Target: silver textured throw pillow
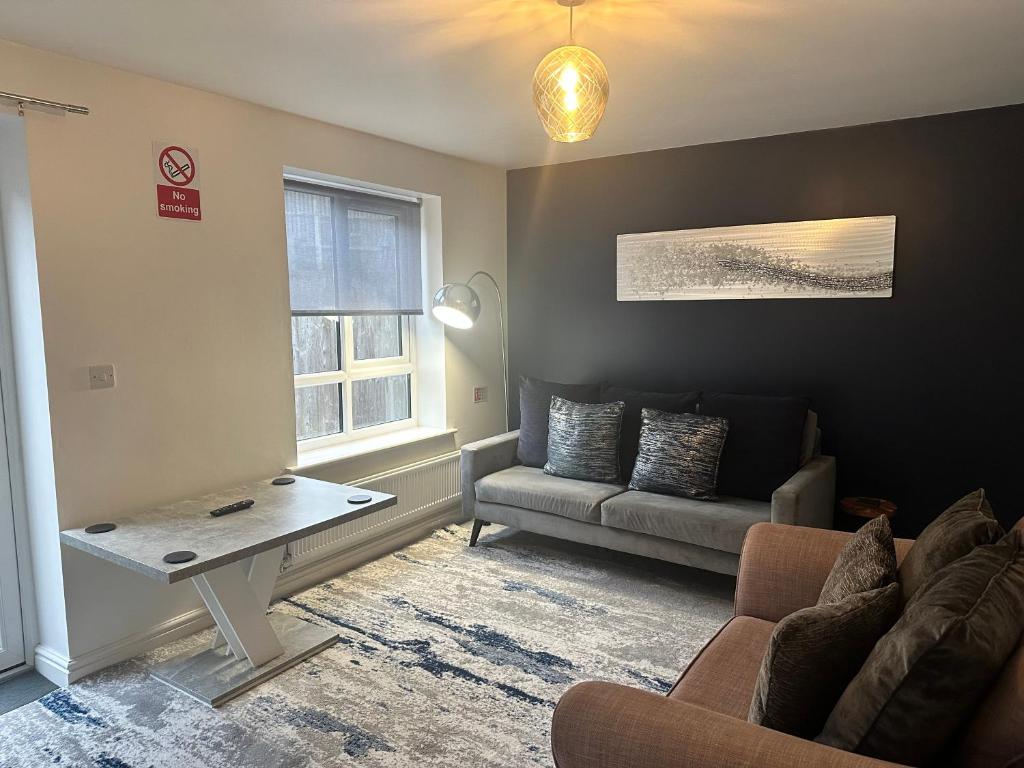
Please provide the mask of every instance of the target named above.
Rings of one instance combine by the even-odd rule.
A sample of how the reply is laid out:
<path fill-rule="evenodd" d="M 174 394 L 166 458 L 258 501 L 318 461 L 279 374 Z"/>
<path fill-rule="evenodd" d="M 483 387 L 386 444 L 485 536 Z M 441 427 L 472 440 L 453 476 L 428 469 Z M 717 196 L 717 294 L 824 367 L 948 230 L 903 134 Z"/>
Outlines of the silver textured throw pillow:
<path fill-rule="evenodd" d="M 552 396 L 549 417 L 547 460 L 543 470 L 547 474 L 574 479 L 606 483 L 621 483 L 619 459 L 619 442 L 624 403 L 585 404 L 569 401 L 557 396 Z"/>
<path fill-rule="evenodd" d="M 629 489 L 681 496 L 704 500 L 715 500 L 719 462 L 728 432 L 729 420 L 723 417 L 703 416 L 689 413 L 675 414 L 644 407 L 641 416 L 641 427 L 638 456 L 629 485 Z"/>

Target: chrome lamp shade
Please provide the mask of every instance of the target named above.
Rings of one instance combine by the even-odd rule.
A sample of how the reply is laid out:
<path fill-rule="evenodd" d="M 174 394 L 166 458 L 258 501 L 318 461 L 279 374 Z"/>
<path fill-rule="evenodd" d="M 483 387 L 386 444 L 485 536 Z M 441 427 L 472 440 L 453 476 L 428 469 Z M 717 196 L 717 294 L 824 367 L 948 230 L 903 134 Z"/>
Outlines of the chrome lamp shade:
<path fill-rule="evenodd" d="M 468 285 L 477 278 L 486 279 L 494 288 L 497 300 L 497 315 L 502 366 L 502 385 L 505 398 L 505 430 L 508 431 L 508 370 L 504 323 L 504 311 L 501 290 L 493 275 L 485 271 L 477 271 L 464 283 L 449 283 L 442 286 L 434 295 L 432 303 L 432 315 L 443 324 L 458 329 L 471 329 L 476 323 L 481 313 L 481 304 L 478 294 Z"/>
<path fill-rule="evenodd" d="M 460 283 L 451 283 L 443 286 L 434 294 L 432 305 L 432 313 L 435 318 L 444 324 L 459 329 L 469 329 L 475 324 L 480 314 L 481 308 L 480 300 L 477 294 L 469 285 Z"/>

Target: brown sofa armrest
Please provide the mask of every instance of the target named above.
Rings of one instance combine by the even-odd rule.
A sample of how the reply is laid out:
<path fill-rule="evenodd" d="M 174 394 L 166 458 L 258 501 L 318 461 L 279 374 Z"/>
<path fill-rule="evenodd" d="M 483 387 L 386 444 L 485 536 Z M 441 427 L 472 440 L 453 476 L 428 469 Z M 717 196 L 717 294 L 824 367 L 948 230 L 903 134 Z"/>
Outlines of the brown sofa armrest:
<path fill-rule="evenodd" d="M 891 768 L 897 765 L 843 751 L 768 729 L 687 703 L 652 693 L 610 683 L 588 682 L 574 686 L 563 695 L 555 710 L 552 725 L 552 751 L 558 768 Z"/>
<path fill-rule="evenodd" d="M 770 523 L 760 523 L 751 527 L 745 538 L 740 557 L 735 598 L 735 614 L 777 622 L 792 612 L 815 604 L 838 553 L 853 534 L 843 532 Z"/>
<path fill-rule="evenodd" d="M 748 532 L 741 551 L 735 598 L 735 614 L 776 622 L 795 611 L 815 604 L 839 551 L 851 537 L 851 533 L 770 523 L 757 523 Z M 896 538 L 897 559 L 901 560 L 913 541 Z"/>

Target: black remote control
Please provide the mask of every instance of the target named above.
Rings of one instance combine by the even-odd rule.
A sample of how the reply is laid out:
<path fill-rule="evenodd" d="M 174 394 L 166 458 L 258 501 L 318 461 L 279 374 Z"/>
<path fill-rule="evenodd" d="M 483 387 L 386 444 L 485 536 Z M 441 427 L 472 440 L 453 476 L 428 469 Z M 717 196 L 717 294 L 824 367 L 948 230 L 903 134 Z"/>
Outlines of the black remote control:
<path fill-rule="evenodd" d="M 256 502 L 252 499 L 248 499 L 236 502 L 217 509 L 211 510 L 209 514 L 214 517 L 219 517 L 252 507 Z"/>

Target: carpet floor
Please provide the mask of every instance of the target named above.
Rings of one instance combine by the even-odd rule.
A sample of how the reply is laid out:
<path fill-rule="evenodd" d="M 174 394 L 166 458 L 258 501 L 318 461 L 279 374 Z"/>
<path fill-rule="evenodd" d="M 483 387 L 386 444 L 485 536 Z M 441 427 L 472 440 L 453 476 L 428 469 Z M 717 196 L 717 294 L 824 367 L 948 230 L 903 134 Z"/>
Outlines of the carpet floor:
<path fill-rule="evenodd" d="M 209 640 L 207 631 L 101 672 L 0 717 L 0 765 L 6 768 L 49 765 L 112 768 L 199 768 L 350 766 L 504 768 L 551 766 L 549 731 L 552 710 L 560 695 L 575 682 L 590 679 L 608 680 L 661 692 L 731 614 L 733 579 L 491 526 L 476 549 L 467 548 L 468 529 L 452 525 L 415 544 L 274 604 L 272 608 L 339 630 L 341 642 L 214 711 L 148 677 L 146 666 Z"/>

